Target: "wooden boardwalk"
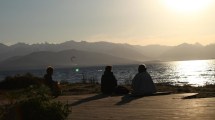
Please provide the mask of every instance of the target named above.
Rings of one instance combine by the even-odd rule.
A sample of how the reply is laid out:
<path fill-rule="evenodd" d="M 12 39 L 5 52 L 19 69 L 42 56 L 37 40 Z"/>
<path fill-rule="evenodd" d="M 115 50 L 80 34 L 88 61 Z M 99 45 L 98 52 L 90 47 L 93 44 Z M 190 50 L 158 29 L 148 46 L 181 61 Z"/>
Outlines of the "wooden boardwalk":
<path fill-rule="evenodd" d="M 63 102 L 68 102 L 72 110 L 71 114 L 68 116 L 68 120 L 176 120 L 174 119 L 183 120 L 214 120 L 215 116 L 215 98 L 188 99 L 182 99 L 183 97 L 190 96 L 196 93 L 187 93 L 185 94 L 175 94 L 155 96 L 151 96 L 135 98 L 128 95 L 124 96 L 107 96 L 94 94 L 84 95 L 60 96 L 56 100 Z"/>

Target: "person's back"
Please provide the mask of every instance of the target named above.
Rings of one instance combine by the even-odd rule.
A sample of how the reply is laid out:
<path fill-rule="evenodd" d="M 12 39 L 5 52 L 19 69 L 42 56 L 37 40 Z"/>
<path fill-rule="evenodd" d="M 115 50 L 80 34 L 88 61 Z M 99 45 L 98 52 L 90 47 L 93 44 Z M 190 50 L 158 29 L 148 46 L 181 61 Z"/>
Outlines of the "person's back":
<path fill-rule="evenodd" d="M 132 81 L 132 86 L 133 92 L 131 92 L 135 95 L 147 95 L 152 94 L 156 92 L 156 88 L 149 73 L 146 71 L 146 67 L 144 65 L 140 65 L 138 69 L 139 73 L 135 75 L 135 76 Z"/>
<path fill-rule="evenodd" d="M 117 81 L 114 75 L 113 76 L 113 72 L 111 72 L 112 67 L 110 66 L 106 66 L 104 73 L 102 76 L 101 81 L 101 92 L 104 94 L 110 94 L 114 93 L 117 86 Z"/>

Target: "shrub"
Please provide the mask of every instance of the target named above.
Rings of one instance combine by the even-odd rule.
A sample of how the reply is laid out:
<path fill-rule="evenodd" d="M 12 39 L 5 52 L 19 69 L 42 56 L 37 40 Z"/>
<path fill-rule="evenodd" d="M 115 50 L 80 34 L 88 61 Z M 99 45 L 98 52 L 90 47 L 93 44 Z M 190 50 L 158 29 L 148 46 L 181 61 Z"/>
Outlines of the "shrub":
<path fill-rule="evenodd" d="M 18 75 L 20 74 L 13 76 L 7 76 L 4 80 L 0 82 L 0 89 L 19 89 L 29 87 L 31 85 L 39 85 L 41 84 L 43 79 L 38 77 L 36 77 L 29 73 L 27 73 L 23 75 Z"/>
<path fill-rule="evenodd" d="M 68 115 L 70 111 L 69 108 L 68 104 L 64 104 L 59 102 L 56 102 L 51 99 L 53 98 L 49 96 L 49 91 L 47 87 L 45 86 L 39 86 L 41 87 L 36 86 L 32 86 L 19 93 L 22 94 L 22 99 L 18 100 L 14 103 L 11 104 L 6 107 L 5 106 L 4 112 L 1 119 L 4 120 L 65 120 Z"/>

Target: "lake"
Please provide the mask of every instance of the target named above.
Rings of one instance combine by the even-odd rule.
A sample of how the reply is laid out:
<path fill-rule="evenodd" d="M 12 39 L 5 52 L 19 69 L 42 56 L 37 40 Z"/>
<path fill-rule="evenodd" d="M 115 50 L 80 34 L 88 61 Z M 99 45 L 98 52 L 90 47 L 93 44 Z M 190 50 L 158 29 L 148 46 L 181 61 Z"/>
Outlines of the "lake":
<path fill-rule="evenodd" d="M 189 84 L 195 86 L 201 86 L 207 83 L 215 83 L 215 60 L 191 60 L 189 61 L 181 61 L 161 62 L 145 63 L 147 67 L 147 70 L 151 75 L 155 83 L 156 82 L 166 82 L 174 84 Z M 79 82 L 83 80 L 83 78 L 87 80 L 94 80 L 100 82 L 100 79 L 104 71 L 105 66 L 96 66 L 92 67 L 78 67 L 66 68 L 56 69 L 54 70 L 53 79 L 57 81 L 61 81 L 61 80 L 70 82 L 71 83 Z M 122 84 L 131 80 L 137 72 L 138 65 L 114 65 L 113 67 L 113 71 L 117 79 L 119 84 Z M 45 69 L 43 70 L 32 70 L 24 71 L 26 70 L 18 71 L 10 71 L 0 72 L 0 80 L 2 80 L 7 76 L 9 75 L 22 74 L 29 72 L 37 76 L 41 77 L 45 74 Z"/>

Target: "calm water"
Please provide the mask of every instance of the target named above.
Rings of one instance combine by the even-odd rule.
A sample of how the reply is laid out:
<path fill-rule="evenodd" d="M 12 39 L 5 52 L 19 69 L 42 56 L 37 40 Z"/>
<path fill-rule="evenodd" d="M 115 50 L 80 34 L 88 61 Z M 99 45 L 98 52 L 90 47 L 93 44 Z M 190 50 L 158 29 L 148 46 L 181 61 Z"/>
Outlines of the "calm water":
<path fill-rule="evenodd" d="M 175 84 L 181 84 L 185 83 L 197 86 L 205 85 L 203 84 L 208 83 L 215 83 L 215 60 L 196 60 L 194 61 L 180 61 L 166 62 L 162 62 L 146 63 L 146 65 L 148 69 L 148 71 L 151 75 L 155 83 L 156 82 L 169 82 Z M 53 79 L 57 81 L 61 81 L 62 80 L 72 82 L 70 83 L 78 82 L 82 81 L 83 77 L 86 79 L 93 79 L 99 82 L 100 82 L 101 75 L 103 74 L 104 66 L 99 66 L 97 67 L 81 67 L 79 68 L 77 67 L 61 69 L 55 69 L 53 77 Z M 125 82 L 123 81 L 128 81 L 132 79 L 137 72 L 137 69 L 138 65 L 125 65 L 121 66 L 113 66 L 113 71 L 120 85 L 121 84 Z M 27 72 L 29 72 L 37 76 L 43 77 L 45 70 L 31 70 L 29 71 L 14 71 L 0 72 L 0 80 L 3 80 L 5 76 L 19 74 L 23 74 Z"/>

